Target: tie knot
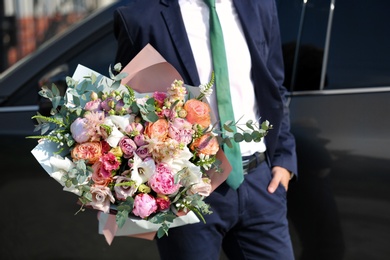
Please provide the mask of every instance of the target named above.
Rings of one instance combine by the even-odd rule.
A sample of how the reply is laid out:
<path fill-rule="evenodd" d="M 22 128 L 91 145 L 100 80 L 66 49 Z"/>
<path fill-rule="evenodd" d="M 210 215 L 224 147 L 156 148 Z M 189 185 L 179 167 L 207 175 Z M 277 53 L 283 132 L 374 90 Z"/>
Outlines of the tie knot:
<path fill-rule="evenodd" d="M 215 9 L 215 0 L 204 0 L 204 2 L 210 7 L 208 8 L 214 7 Z"/>

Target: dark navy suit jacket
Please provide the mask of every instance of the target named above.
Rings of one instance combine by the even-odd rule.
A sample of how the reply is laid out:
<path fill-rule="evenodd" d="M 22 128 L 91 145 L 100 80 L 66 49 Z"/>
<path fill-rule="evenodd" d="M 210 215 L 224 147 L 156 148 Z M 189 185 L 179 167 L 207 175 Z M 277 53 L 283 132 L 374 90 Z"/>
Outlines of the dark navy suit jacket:
<path fill-rule="evenodd" d="M 255 92 L 262 120 L 268 120 L 274 126 L 266 137 L 267 153 L 272 166 L 281 166 L 297 174 L 295 142 L 290 132 L 289 112 L 285 100 L 286 89 L 282 85 L 284 77 L 283 63 L 276 6 L 274 0 L 233 0 L 237 12 L 240 19 L 252 59 L 252 70 L 251 75 L 255 88 Z M 117 9 L 114 14 L 114 30 L 118 43 L 116 62 L 120 62 L 125 65 L 145 46 L 149 43 L 171 64 L 177 69 L 186 84 L 197 86 L 200 84 L 195 62 L 182 18 L 180 8 L 177 0 L 132 0 L 129 5 Z"/>

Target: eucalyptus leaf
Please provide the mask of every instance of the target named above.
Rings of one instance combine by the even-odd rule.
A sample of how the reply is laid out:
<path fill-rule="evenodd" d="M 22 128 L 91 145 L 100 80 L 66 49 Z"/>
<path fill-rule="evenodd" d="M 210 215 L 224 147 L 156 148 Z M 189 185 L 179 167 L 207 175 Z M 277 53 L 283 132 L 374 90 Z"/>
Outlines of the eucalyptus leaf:
<path fill-rule="evenodd" d="M 92 85 L 93 83 L 94 85 L 97 79 L 97 76 L 93 73 L 91 73 L 91 77 L 90 77 Z"/>
<path fill-rule="evenodd" d="M 244 136 L 240 133 L 235 133 L 234 136 L 234 141 L 237 142 L 242 142 L 244 140 Z"/>
<path fill-rule="evenodd" d="M 252 130 L 254 130 L 253 125 L 253 121 L 252 120 L 248 120 L 246 124 L 246 127 Z"/>
<path fill-rule="evenodd" d="M 126 210 L 120 210 L 122 211 L 118 211 L 116 215 L 116 222 L 119 228 L 122 228 L 126 221 L 130 212 Z"/>
<path fill-rule="evenodd" d="M 60 91 L 59 90 L 55 84 L 52 84 L 51 90 L 54 96 L 59 96 L 60 95 Z"/>
<path fill-rule="evenodd" d="M 230 138 L 227 137 L 223 139 L 224 143 L 230 148 L 232 148 L 233 147 L 231 142 Z"/>
<path fill-rule="evenodd" d="M 226 132 L 231 132 L 231 133 L 235 131 L 226 124 L 223 125 L 224 130 L 228 131 Z"/>
<path fill-rule="evenodd" d="M 252 137 L 250 133 L 244 133 L 244 138 L 246 142 L 251 142 L 252 141 Z"/>
<path fill-rule="evenodd" d="M 146 116 L 146 118 L 145 119 L 150 122 L 155 122 L 159 119 L 156 113 L 154 112 L 149 112 Z"/>

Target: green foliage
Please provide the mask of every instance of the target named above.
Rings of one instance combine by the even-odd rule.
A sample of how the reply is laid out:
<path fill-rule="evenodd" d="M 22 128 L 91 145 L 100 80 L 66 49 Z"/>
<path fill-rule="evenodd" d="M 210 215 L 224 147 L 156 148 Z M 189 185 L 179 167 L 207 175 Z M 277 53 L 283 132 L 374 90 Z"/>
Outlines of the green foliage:
<path fill-rule="evenodd" d="M 158 117 L 155 111 L 155 100 L 154 98 L 150 98 L 144 103 L 146 104 L 139 104 L 137 103 L 139 110 L 143 119 L 148 122 L 156 122 L 158 119 Z"/>
<path fill-rule="evenodd" d="M 167 212 L 160 212 L 147 220 L 150 222 L 156 224 L 160 224 L 160 226 L 158 230 L 157 231 L 157 237 L 160 238 L 164 236 L 164 235 L 168 235 L 168 232 L 170 225 L 177 216 L 173 213 L 169 211 Z"/>
<path fill-rule="evenodd" d="M 119 228 L 122 228 L 126 221 L 133 208 L 134 200 L 132 197 L 127 197 L 126 201 L 121 202 L 117 207 L 116 222 Z"/>

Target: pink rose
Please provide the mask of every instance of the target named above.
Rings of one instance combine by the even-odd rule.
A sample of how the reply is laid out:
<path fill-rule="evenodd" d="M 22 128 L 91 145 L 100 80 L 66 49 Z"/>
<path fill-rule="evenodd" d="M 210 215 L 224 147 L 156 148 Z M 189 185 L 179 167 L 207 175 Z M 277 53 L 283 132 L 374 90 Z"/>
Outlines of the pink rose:
<path fill-rule="evenodd" d="M 169 129 L 168 136 L 173 139 L 179 142 L 180 143 L 184 143 L 185 145 L 189 144 L 192 140 L 192 136 L 194 132 L 192 128 L 192 124 L 187 121 L 187 120 L 180 118 L 175 118 L 169 125 Z"/>
<path fill-rule="evenodd" d="M 115 200 L 109 188 L 108 187 L 100 186 L 92 186 L 90 190 L 90 191 L 92 195 L 92 201 L 87 204 L 91 206 L 95 209 L 100 210 L 106 213 L 108 213 L 109 212 L 110 202 L 114 203 L 116 201 Z"/>
<path fill-rule="evenodd" d="M 126 136 L 120 139 L 119 146 L 121 149 L 124 155 L 124 158 L 129 159 L 127 158 L 132 158 L 134 155 L 135 150 L 136 152 L 137 147 L 136 143 L 130 138 Z"/>
<path fill-rule="evenodd" d="M 175 184 L 174 177 L 174 176 L 171 170 L 166 164 L 162 163 L 161 163 L 157 165 L 157 166 L 155 174 L 150 178 L 148 182 L 150 187 L 157 193 L 160 194 L 166 195 L 173 194 L 177 192 L 180 186 L 179 184 Z"/>
<path fill-rule="evenodd" d="M 70 129 L 73 139 L 78 143 L 82 143 L 87 142 L 90 138 L 89 133 L 88 135 L 89 129 L 88 131 L 87 124 L 88 120 L 84 118 L 78 118 L 71 124 Z"/>
<path fill-rule="evenodd" d="M 198 194 L 206 197 L 210 195 L 212 189 L 211 184 L 211 182 L 209 178 L 202 178 L 202 181 L 192 186 L 191 187 L 189 191 L 190 194 Z"/>
<path fill-rule="evenodd" d="M 130 178 L 123 176 L 115 176 L 114 178 L 116 181 L 116 185 L 114 186 L 115 196 L 118 200 L 126 200 L 127 197 L 132 197 L 137 190 L 137 189 L 136 185 L 129 185 L 128 183 L 132 181 Z M 121 184 L 123 185 L 117 185 L 120 184 Z M 125 184 L 122 183 L 126 183 L 127 184 Z"/>
<path fill-rule="evenodd" d="M 92 175 L 92 179 L 95 184 L 98 185 L 103 186 L 107 186 L 112 180 L 111 172 L 104 169 L 101 162 L 97 162 L 92 165 L 93 172 Z"/>
<path fill-rule="evenodd" d="M 156 212 L 158 207 L 155 198 L 150 195 L 145 193 L 141 193 L 136 196 L 134 200 L 133 210 L 133 214 L 142 218 L 145 218 Z"/>

